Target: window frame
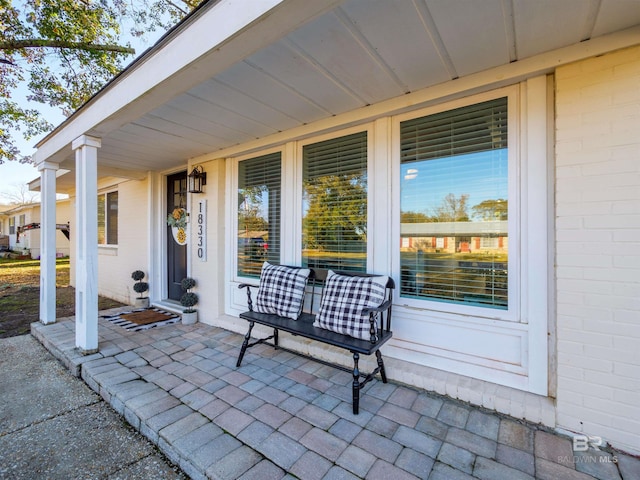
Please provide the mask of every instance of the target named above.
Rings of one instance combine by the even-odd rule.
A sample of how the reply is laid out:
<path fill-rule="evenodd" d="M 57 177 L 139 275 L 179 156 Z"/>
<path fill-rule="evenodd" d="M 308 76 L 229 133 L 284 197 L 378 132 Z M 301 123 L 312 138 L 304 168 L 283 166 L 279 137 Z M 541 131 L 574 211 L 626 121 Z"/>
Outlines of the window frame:
<path fill-rule="evenodd" d="M 274 149 L 276 150 L 265 152 L 261 152 L 257 154 L 239 158 L 234 163 L 234 176 L 233 178 L 235 185 L 233 192 L 238 195 L 239 185 L 240 164 L 244 161 L 248 161 L 276 154 L 280 154 L 280 197 L 279 202 L 280 212 L 280 218 L 278 219 L 279 229 L 279 236 L 277 244 L 281 247 L 278 253 L 279 263 L 282 263 L 282 224 L 283 220 L 282 216 L 283 208 L 283 170 L 284 156 L 281 149 Z M 260 276 L 240 275 L 238 267 L 239 267 L 238 256 L 239 258 L 238 234 L 239 205 L 234 205 L 234 212 L 232 218 L 235 218 L 233 233 L 235 239 L 234 246 L 234 277 L 240 281 L 249 281 L 257 279 Z M 263 260 L 269 261 L 268 254 Z"/>
<path fill-rule="evenodd" d="M 367 140 L 367 223 L 366 271 L 370 273 L 373 263 L 373 242 L 371 233 L 374 227 L 373 220 L 372 204 L 374 197 L 371 186 L 375 179 L 374 166 L 374 129 L 372 123 L 367 123 L 353 127 L 341 129 L 308 138 L 298 141 L 296 145 L 295 162 L 296 171 L 295 196 L 296 205 L 295 220 L 293 243 L 295 254 L 295 265 L 302 265 L 302 259 L 303 189 L 303 151 L 305 146 L 355 134 L 366 132 Z"/>
<path fill-rule="evenodd" d="M 400 132 L 401 122 L 473 105 L 498 98 L 507 97 L 508 193 L 508 236 L 509 240 L 508 263 L 508 308 L 504 309 L 476 306 L 450 302 L 400 296 L 400 287 L 394 291 L 394 303 L 400 306 L 409 308 L 416 311 L 432 311 L 463 316 L 467 318 L 477 318 L 517 322 L 521 321 L 520 311 L 522 290 L 520 279 L 521 264 L 520 257 L 520 218 L 523 213 L 519 192 L 521 154 L 520 125 L 520 90 L 518 85 L 512 85 L 507 87 L 420 109 L 397 115 L 392 118 L 392 151 L 391 155 L 393 167 L 392 191 L 392 276 L 400 280 L 401 268 L 400 252 L 401 242 L 400 234 L 401 200 L 401 156 L 400 147 L 401 143 Z"/>
<path fill-rule="evenodd" d="M 105 243 L 100 243 L 98 238 L 98 247 L 102 248 L 107 247 L 117 247 L 119 243 L 108 243 L 109 235 L 108 228 L 109 230 L 109 221 L 108 208 L 109 204 L 108 197 L 110 194 L 117 193 L 118 195 L 118 209 L 116 213 L 116 229 L 117 227 L 116 235 L 119 237 L 119 218 L 120 216 L 119 211 L 120 207 L 119 190 L 117 189 L 112 189 L 104 191 L 97 193 L 97 203 L 100 204 L 100 197 L 104 195 L 105 227 Z M 99 218 L 98 220 L 98 229 L 99 227 Z M 119 238 L 117 239 L 119 242 Z"/>
<path fill-rule="evenodd" d="M 367 239 L 365 249 L 365 260 L 363 273 L 369 271 L 370 265 L 369 259 L 370 255 L 370 246 L 369 231 L 371 218 L 370 211 L 370 203 L 371 199 L 370 190 L 371 160 L 372 153 L 371 148 L 371 132 L 366 129 L 359 128 L 348 133 L 340 132 L 339 135 L 332 135 L 320 140 L 315 139 L 309 142 L 302 142 L 299 149 L 300 177 L 300 195 L 298 199 L 300 210 L 300 226 L 298 247 L 300 254 L 300 260 L 299 265 L 303 264 L 302 248 L 303 238 L 304 190 L 304 150 L 307 146 L 319 144 L 329 141 L 342 139 L 353 135 L 364 134 L 366 138 L 366 170 L 365 174 L 366 180 L 366 201 L 367 213 L 366 217 Z M 348 267 L 341 267 L 337 265 L 329 267 L 336 270 L 348 269 Z"/>
<path fill-rule="evenodd" d="M 285 183 L 285 151 L 283 145 L 275 148 L 261 150 L 248 154 L 232 158 L 230 164 L 231 170 L 229 190 L 232 198 L 237 198 L 239 186 L 239 166 L 240 162 L 257 158 L 276 153 L 280 153 L 280 175 L 281 181 L 280 186 L 281 190 L 280 203 L 280 263 L 286 263 L 283 259 L 283 252 L 285 249 L 283 246 L 283 237 L 285 218 L 283 218 L 284 213 Z M 231 272 L 231 281 L 241 283 L 250 283 L 258 278 L 238 275 L 238 257 L 239 253 L 238 244 L 238 206 L 237 201 L 230 201 L 230 226 L 229 230 L 230 234 L 231 250 L 230 262 Z"/>

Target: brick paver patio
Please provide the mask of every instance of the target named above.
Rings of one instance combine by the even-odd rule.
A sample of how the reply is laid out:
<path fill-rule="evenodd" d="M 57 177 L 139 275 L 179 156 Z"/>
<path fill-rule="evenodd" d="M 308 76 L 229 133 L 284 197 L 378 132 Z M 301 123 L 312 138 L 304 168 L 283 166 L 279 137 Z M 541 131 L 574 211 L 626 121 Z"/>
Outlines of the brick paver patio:
<path fill-rule="evenodd" d="M 363 391 L 359 415 L 353 415 L 351 407 L 351 375 L 267 346 L 257 346 L 247 353 L 242 368 L 234 367 L 243 336 L 222 329 L 201 324 L 185 326 L 178 323 L 133 334 L 100 318 L 99 323 L 99 353 L 83 357 L 76 349 L 73 317 L 52 325 L 32 324 L 32 334 L 64 364 L 104 398 L 121 415 L 194 479 L 279 479 L 283 478 L 320 479 L 489 479 L 640 479 L 640 459 L 616 452 L 599 451 L 573 452 L 571 440 L 547 429 L 403 385 L 373 381 Z"/>

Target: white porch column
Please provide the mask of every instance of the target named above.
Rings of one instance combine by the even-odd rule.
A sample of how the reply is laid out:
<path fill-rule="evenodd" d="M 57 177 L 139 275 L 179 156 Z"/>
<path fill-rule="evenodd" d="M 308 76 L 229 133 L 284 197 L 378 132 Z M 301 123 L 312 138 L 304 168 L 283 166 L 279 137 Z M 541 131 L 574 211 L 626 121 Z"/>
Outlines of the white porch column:
<path fill-rule="evenodd" d="M 72 144 L 76 157 L 76 215 L 75 219 L 76 261 L 75 265 L 76 281 L 76 347 L 84 354 L 94 353 L 98 351 L 98 259 L 97 236 L 97 150 L 101 145 L 100 139 L 84 135 L 74 140 Z"/>
<path fill-rule="evenodd" d="M 58 164 L 46 161 L 38 165 L 41 183 L 40 254 L 40 321 L 44 324 L 55 323 L 56 319 L 56 171 L 60 168 Z"/>

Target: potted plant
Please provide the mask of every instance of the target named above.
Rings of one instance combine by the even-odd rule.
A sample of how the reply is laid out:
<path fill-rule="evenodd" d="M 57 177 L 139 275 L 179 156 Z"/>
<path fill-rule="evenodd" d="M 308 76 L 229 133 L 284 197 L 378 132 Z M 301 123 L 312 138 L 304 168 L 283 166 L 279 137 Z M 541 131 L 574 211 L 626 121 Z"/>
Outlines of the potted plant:
<path fill-rule="evenodd" d="M 135 300 L 135 308 L 149 308 L 149 297 L 143 297 L 144 292 L 149 291 L 149 283 L 141 281 L 145 278 L 145 272 L 137 270 L 132 273 L 131 278 L 136 281 L 133 288 L 135 292 L 139 295 Z"/>
<path fill-rule="evenodd" d="M 185 292 L 180 299 L 181 306 L 186 307 L 183 312 L 182 319 L 182 324 L 194 324 L 197 320 L 197 311 L 191 307 L 198 303 L 198 295 L 190 290 L 196 285 L 196 281 L 192 278 L 186 277 L 181 282 L 181 287 Z"/>

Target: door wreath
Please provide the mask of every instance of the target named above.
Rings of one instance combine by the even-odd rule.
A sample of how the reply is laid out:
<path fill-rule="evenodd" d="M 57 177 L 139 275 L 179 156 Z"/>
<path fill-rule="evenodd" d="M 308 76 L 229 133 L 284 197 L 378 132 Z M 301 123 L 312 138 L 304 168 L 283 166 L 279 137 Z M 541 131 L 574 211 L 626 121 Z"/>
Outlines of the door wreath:
<path fill-rule="evenodd" d="M 187 235 L 186 231 L 188 220 L 188 215 L 187 211 L 183 208 L 176 208 L 167 216 L 167 223 L 171 228 L 174 239 L 179 245 L 185 245 L 187 242 Z"/>

